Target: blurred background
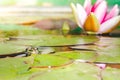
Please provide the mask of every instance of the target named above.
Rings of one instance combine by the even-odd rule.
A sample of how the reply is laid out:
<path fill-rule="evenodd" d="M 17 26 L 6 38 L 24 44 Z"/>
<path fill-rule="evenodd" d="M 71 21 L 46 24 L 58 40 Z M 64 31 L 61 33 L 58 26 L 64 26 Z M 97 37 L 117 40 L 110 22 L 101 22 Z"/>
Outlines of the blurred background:
<path fill-rule="evenodd" d="M 83 4 L 84 0 L 0 0 L 0 24 L 33 24 L 40 20 L 47 19 L 72 19 L 74 22 L 74 16 L 73 18 L 71 7 L 70 9 L 70 4 L 71 2 L 75 3 L 79 2 L 79 3 Z M 120 7 L 120 0 L 106 0 L 108 3 L 109 8 L 111 8 L 113 5 L 118 4 Z M 97 0 L 92 0 L 92 4 L 93 3 Z"/>
<path fill-rule="evenodd" d="M 72 2 L 76 2 L 74 3 L 78 2 L 82 3 L 85 1 L 83 0 L 0 0 L 0 6 L 70 6 L 68 5 Z M 105 0 L 107 1 L 109 6 L 111 6 L 115 4 L 119 4 L 120 6 L 120 0 Z M 93 4 L 96 0 L 92 0 Z"/>
<path fill-rule="evenodd" d="M 70 18 L 72 17 L 71 12 L 72 14 L 72 11 L 70 7 L 70 3 L 72 2 L 75 3 L 79 2 L 79 3 L 83 4 L 84 0 L 0 0 L 0 23 L 20 23 L 28 21 L 33 21 L 33 22 L 40 19 L 52 17 L 63 18 Z M 114 4 L 118 4 L 120 7 L 120 0 L 106 0 L 108 3 L 110 9 Z M 93 3 L 97 0 L 92 0 L 92 4 Z"/>

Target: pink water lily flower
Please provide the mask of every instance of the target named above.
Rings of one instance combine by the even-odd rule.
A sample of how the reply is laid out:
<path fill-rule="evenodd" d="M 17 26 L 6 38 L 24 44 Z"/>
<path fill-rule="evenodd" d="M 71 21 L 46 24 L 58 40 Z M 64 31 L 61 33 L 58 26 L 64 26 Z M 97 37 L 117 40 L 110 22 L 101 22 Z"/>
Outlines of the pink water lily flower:
<path fill-rule="evenodd" d="M 72 2 L 71 5 L 72 9 L 74 13 L 75 18 L 78 25 L 79 26 L 83 29 L 88 32 L 93 32 L 101 34 L 104 33 L 108 33 L 110 32 L 118 26 L 120 25 L 120 20 L 119 9 L 117 4 L 108 12 L 107 10 L 108 8 L 106 0 L 97 0 L 94 5 L 91 4 L 91 0 L 85 0 L 83 7 L 82 5 L 77 3 L 75 6 Z"/>

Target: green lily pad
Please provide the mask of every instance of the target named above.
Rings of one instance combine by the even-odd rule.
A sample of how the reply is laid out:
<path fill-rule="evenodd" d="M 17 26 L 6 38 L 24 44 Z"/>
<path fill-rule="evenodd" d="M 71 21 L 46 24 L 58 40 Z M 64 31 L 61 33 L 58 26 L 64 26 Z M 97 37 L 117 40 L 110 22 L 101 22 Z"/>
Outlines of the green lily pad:
<path fill-rule="evenodd" d="M 108 49 L 105 48 L 109 48 L 107 47 L 112 46 L 120 48 L 119 45 L 120 47 L 120 38 L 104 37 L 100 37 L 98 41 L 95 42 L 95 45 L 88 45 L 76 46 L 70 47 L 73 49 L 84 49 L 95 50 L 99 52 L 100 52 L 104 50 L 108 51 L 107 50 L 110 52 L 112 51 L 110 51 L 112 48 L 108 50 Z M 117 51 L 113 50 L 116 52 L 120 52 L 117 50 Z"/>
<path fill-rule="evenodd" d="M 31 30 L 39 30 L 37 28 L 29 27 L 31 26 L 28 27 L 20 25 L 10 24 L 5 24 L 7 25 L 3 24 L 0 24 L 0 30 L 3 31 L 18 30 L 28 30 L 26 29 Z"/>
<path fill-rule="evenodd" d="M 34 60 L 34 62 L 32 66 L 34 68 L 45 68 L 54 67 L 52 68 L 62 66 L 72 63 L 73 61 L 67 58 L 65 58 L 57 56 L 46 54 L 42 54 L 44 55 L 37 55 Z"/>
<path fill-rule="evenodd" d="M 20 46 L 6 43 L 0 43 L 0 55 L 8 54 L 19 53 L 25 51 L 26 47 L 24 46 Z"/>
<path fill-rule="evenodd" d="M 107 50 L 109 51 L 108 53 L 111 52 L 113 53 L 113 50 L 112 49 L 113 49 L 113 47 L 111 49 L 108 50 L 108 48 L 109 46 L 114 46 L 116 48 L 117 47 L 120 48 L 119 46 L 120 46 L 120 38 L 112 38 L 112 37 L 100 37 L 98 41 L 95 42 L 95 45 L 82 45 L 82 46 L 73 46 L 73 47 L 71 47 L 72 49 L 89 49 L 89 50 L 95 50 L 99 52 L 106 50 L 107 51 Z M 116 51 L 116 49 L 114 50 L 114 54 L 115 52 L 120 52 L 118 51 L 119 49 Z M 112 50 L 112 51 L 109 50 Z M 106 48 L 107 48 L 107 49 Z"/>
<path fill-rule="evenodd" d="M 94 61 L 95 57 L 96 57 L 96 53 L 91 51 L 67 51 L 65 52 L 56 52 L 55 55 L 68 58 L 76 60 L 77 59 L 85 60 L 89 60 Z"/>
<path fill-rule="evenodd" d="M 59 35 L 40 35 L 38 36 L 30 36 L 18 37 L 15 39 L 22 39 L 20 40 L 12 41 L 12 40 L 8 42 L 10 42 L 16 44 L 28 45 L 39 46 L 59 46 L 74 45 L 87 44 L 96 42 L 98 39 L 97 37 L 93 36 L 67 36 L 67 37 Z"/>
<path fill-rule="evenodd" d="M 42 75 L 47 72 L 45 71 L 47 70 L 40 70 L 38 71 L 29 71 L 25 73 L 18 75 L 15 77 L 14 76 L 14 80 L 31 80 L 31 76 L 32 77 L 35 75 L 39 75 L 37 74 Z M 38 72 L 39 72 L 39 73 L 38 74 Z M 39 79 L 38 78 L 38 80 L 39 80 Z"/>
<path fill-rule="evenodd" d="M 31 57 L 27 57 L 29 58 L 8 58 L 0 59 L 0 65 L 1 63 L 0 68 L 0 79 L 3 80 L 14 80 L 14 78 L 18 75 L 20 75 L 27 72 L 31 64 L 31 63 L 34 59 Z"/>
<path fill-rule="evenodd" d="M 99 44 L 110 45 L 120 45 L 120 38 L 114 37 L 100 37 L 98 43 L 97 41 L 98 46 Z"/>
<path fill-rule="evenodd" d="M 31 35 L 40 34 L 40 30 L 38 28 L 34 28 L 30 26 L 29 27 L 18 25 L 8 24 L 10 25 L 0 24 L 0 34 L 1 32 L 0 36 L 7 37 L 15 36 L 26 35 Z"/>
<path fill-rule="evenodd" d="M 99 74 L 100 69 L 97 67 L 93 65 L 85 63 L 76 63 L 72 64 L 68 66 L 67 66 L 60 68 L 47 70 L 49 71 L 41 75 L 41 73 L 39 74 L 38 72 L 38 74 L 33 76 L 33 77 L 30 78 L 30 80 L 99 80 L 98 74 Z"/>
<path fill-rule="evenodd" d="M 119 60 L 120 56 L 120 47 L 117 45 L 105 45 L 107 44 L 103 45 L 102 43 L 102 46 L 97 45 L 93 45 L 79 46 L 75 46 L 71 48 L 76 50 L 80 49 L 84 49 L 91 50 L 95 50 L 96 54 L 97 52 L 96 60 L 94 61 L 98 62 L 109 63 L 120 63 L 120 58 Z"/>
<path fill-rule="evenodd" d="M 106 69 L 102 71 L 102 74 L 103 80 L 119 80 L 120 78 L 120 69 L 112 68 L 107 67 Z"/>
<path fill-rule="evenodd" d="M 115 46 L 111 45 L 112 46 L 108 46 L 104 48 L 105 47 L 100 47 L 98 51 L 97 50 L 98 55 L 96 59 L 98 59 L 95 61 L 102 62 L 109 62 L 116 63 L 120 63 L 120 47 L 119 46 Z"/>
<path fill-rule="evenodd" d="M 98 41 L 97 42 L 95 45 L 89 45 L 75 46 L 71 47 L 71 48 L 76 50 L 81 49 L 93 50 L 97 52 L 95 53 L 99 54 L 96 56 L 96 60 L 94 60 L 98 62 L 109 63 L 120 63 L 120 58 L 119 60 L 120 55 L 120 51 L 119 40 L 120 42 L 119 38 L 105 38 L 103 37 Z"/>

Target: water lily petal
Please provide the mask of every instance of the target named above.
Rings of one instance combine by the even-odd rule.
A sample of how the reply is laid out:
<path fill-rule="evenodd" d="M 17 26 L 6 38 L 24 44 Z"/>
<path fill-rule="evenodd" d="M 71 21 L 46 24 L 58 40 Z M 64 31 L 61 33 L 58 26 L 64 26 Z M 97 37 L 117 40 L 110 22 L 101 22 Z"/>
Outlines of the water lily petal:
<path fill-rule="evenodd" d="M 94 14 L 95 13 L 90 13 L 88 16 L 84 25 L 84 29 L 87 31 L 97 32 L 99 28 L 100 25 L 99 22 Z"/>
<path fill-rule="evenodd" d="M 118 15 L 119 13 L 119 9 L 117 3 L 111 10 L 109 13 L 110 14 L 107 14 L 104 20 L 105 21 L 113 17 Z"/>
<path fill-rule="evenodd" d="M 96 66 L 97 66 L 101 69 L 105 69 L 106 68 L 106 64 L 96 64 Z"/>
<path fill-rule="evenodd" d="M 88 15 L 91 11 L 92 5 L 91 4 L 91 0 L 85 0 L 84 4 L 84 8 L 86 11 Z"/>
<path fill-rule="evenodd" d="M 83 5 L 77 4 L 77 7 L 78 17 L 81 21 L 82 26 L 83 26 L 87 17 L 87 14 L 85 10 L 82 6 Z"/>
<path fill-rule="evenodd" d="M 91 11 L 94 12 L 94 11 L 97 7 L 103 0 L 97 0 L 95 4 L 93 6 Z"/>
<path fill-rule="evenodd" d="M 120 21 L 120 16 L 115 16 L 117 17 L 114 17 L 101 24 L 100 28 L 98 32 L 99 33 L 109 33 L 110 32 L 118 26 Z"/>
<path fill-rule="evenodd" d="M 78 26 L 82 28 L 82 25 L 80 19 L 79 19 L 76 7 L 72 2 L 71 5 L 71 6 L 73 13 L 75 17 L 76 23 L 77 21 Z"/>
<path fill-rule="evenodd" d="M 107 5 L 106 1 L 102 1 L 95 10 L 94 13 L 99 21 L 101 24 L 103 20 L 107 11 Z"/>

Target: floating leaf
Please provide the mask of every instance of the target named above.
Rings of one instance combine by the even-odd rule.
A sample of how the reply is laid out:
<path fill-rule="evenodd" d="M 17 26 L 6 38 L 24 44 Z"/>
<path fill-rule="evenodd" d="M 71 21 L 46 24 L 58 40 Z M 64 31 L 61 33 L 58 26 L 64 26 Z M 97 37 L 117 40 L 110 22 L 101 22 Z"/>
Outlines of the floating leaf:
<path fill-rule="evenodd" d="M 4 43 L 0 43 L 0 55 L 8 54 L 19 53 L 25 51 L 26 47 L 25 46 L 21 46 L 10 44 Z"/>
<path fill-rule="evenodd" d="M 57 67 L 66 65 L 71 63 L 73 61 L 71 60 L 70 59 L 57 56 L 46 54 L 42 54 L 44 55 L 37 55 L 34 60 L 34 62 L 32 66 L 34 68 L 49 68 L 49 66 L 53 67 Z"/>
<path fill-rule="evenodd" d="M 76 60 L 76 59 L 89 60 L 94 61 L 95 57 L 96 57 L 96 53 L 91 51 L 68 51 L 64 52 L 56 52 L 55 55 L 68 58 Z"/>
<path fill-rule="evenodd" d="M 103 71 L 102 70 L 102 74 L 103 80 L 119 80 L 120 78 L 120 69 L 110 68 L 109 67 L 107 68 Z"/>
<path fill-rule="evenodd" d="M 14 78 L 18 75 L 25 73 L 26 73 L 31 64 L 31 62 L 32 62 L 34 58 L 30 57 L 26 58 L 8 58 L 0 59 L 0 65 L 1 63 L 0 68 L 0 79 L 3 80 L 14 80 Z"/>
<path fill-rule="evenodd" d="M 10 42 L 15 44 L 26 45 L 41 46 L 64 46 L 73 45 L 86 44 L 93 43 L 97 41 L 99 39 L 97 37 L 93 36 L 74 36 L 70 35 L 66 36 L 56 35 L 42 35 L 38 36 L 30 36 L 18 37 L 14 39 L 22 39 L 20 40 L 12 41 L 12 40 L 8 42 Z"/>
<path fill-rule="evenodd" d="M 30 26 L 29 27 L 18 25 L 8 24 L 10 25 L 0 24 L 0 28 L 1 34 L 0 35 L 4 36 L 5 37 L 17 36 L 24 35 L 31 35 L 40 34 L 40 30 L 38 28 L 34 28 Z"/>
<path fill-rule="evenodd" d="M 120 58 L 119 60 L 120 55 L 120 51 L 119 40 L 120 42 L 119 38 L 111 38 L 107 37 L 109 38 L 105 37 L 101 37 L 99 41 L 97 41 L 95 45 L 90 45 L 76 46 L 71 47 L 72 49 L 77 50 L 90 50 L 97 51 L 95 52 L 99 55 L 96 56 L 96 60 L 97 62 L 108 63 L 120 63 Z"/>
<path fill-rule="evenodd" d="M 59 68 L 52 70 L 52 69 L 48 71 L 48 72 L 43 74 L 42 76 L 40 72 L 40 76 L 39 73 L 38 74 L 33 76 L 34 77 L 28 78 L 31 80 L 99 80 L 99 77 L 96 75 L 98 75 L 100 70 L 99 69 L 99 68 L 93 65 L 85 63 L 75 63 L 77 64 L 73 64 L 65 67 Z"/>
<path fill-rule="evenodd" d="M 120 49 L 120 47 L 118 46 L 111 46 L 113 45 L 105 47 L 100 47 L 98 51 L 97 50 L 98 55 L 96 59 L 98 59 L 95 61 L 102 62 L 107 62 L 120 63 L 120 58 L 119 60 L 120 56 L 120 53 L 119 55 Z"/>
<path fill-rule="evenodd" d="M 120 38 L 115 37 L 117 38 L 111 37 L 100 37 L 98 42 L 96 44 L 100 45 L 98 44 L 102 45 L 100 44 L 107 45 L 118 45 L 119 47 L 120 43 Z"/>

